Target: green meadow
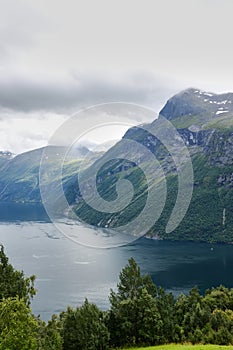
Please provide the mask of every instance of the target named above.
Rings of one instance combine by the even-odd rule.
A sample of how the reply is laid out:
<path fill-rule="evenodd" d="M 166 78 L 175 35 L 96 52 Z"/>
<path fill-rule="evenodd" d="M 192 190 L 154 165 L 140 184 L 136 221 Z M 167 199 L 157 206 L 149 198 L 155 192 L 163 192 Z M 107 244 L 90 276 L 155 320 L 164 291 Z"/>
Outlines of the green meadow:
<path fill-rule="evenodd" d="M 150 347 L 138 348 L 131 348 L 127 350 L 233 350 L 233 346 L 212 345 L 184 345 L 170 344 L 168 345 L 154 346 Z"/>

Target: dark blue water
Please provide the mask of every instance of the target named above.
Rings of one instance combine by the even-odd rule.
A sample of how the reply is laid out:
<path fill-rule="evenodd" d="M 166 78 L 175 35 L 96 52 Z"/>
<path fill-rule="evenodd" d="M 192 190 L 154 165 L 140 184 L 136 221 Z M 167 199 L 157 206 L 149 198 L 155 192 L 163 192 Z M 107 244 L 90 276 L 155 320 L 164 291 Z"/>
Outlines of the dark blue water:
<path fill-rule="evenodd" d="M 207 288 L 221 284 L 233 288 L 233 246 L 227 245 L 213 245 L 201 243 L 160 241 L 150 240 L 143 238 L 132 244 L 124 247 L 111 249 L 96 249 L 86 248 L 74 243 L 61 235 L 51 223 L 46 222 L 48 218 L 40 215 L 42 208 L 33 206 L 30 211 L 30 206 L 21 207 L 22 205 L 9 205 L 5 206 L 1 204 L 0 240 L 4 245 L 10 260 L 16 268 L 24 270 L 26 275 L 35 274 L 37 277 L 36 282 L 37 294 L 32 304 L 33 312 L 41 315 L 43 319 L 48 319 L 52 313 L 60 312 L 68 305 L 80 305 L 86 297 L 105 310 L 109 306 L 108 297 L 110 288 L 116 288 L 119 272 L 131 256 L 135 258 L 144 273 L 148 272 L 152 277 L 155 283 L 162 286 L 176 295 L 182 292 L 187 293 L 190 288 L 197 284 L 202 292 Z"/>
<path fill-rule="evenodd" d="M 42 204 L 38 203 L 24 203 L 26 204 L 18 203 L 1 203 L 0 201 L 0 221 L 6 222 L 25 221 L 37 221 L 50 222 L 49 218 Z"/>

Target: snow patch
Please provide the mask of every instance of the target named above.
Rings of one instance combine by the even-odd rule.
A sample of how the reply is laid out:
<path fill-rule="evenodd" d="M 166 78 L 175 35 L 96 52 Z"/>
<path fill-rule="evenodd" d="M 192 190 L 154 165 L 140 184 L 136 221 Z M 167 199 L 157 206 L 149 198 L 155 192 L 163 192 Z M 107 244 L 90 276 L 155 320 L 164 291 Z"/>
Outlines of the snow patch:
<path fill-rule="evenodd" d="M 225 111 L 220 110 L 222 111 L 218 110 L 216 113 L 216 115 L 223 114 L 221 113 L 226 113 L 229 112 L 225 110 Z"/>

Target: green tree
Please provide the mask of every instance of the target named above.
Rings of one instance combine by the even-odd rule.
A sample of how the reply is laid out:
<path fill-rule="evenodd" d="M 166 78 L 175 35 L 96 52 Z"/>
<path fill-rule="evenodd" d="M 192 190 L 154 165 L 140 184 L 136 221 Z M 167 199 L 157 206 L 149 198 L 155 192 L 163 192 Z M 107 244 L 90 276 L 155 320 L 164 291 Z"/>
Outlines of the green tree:
<path fill-rule="evenodd" d="M 178 340 L 177 335 L 176 337 L 175 314 L 174 309 L 175 301 L 174 297 L 172 293 L 166 293 L 164 289 L 165 288 L 159 287 L 157 290 L 156 297 L 155 297 L 157 308 L 161 318 L 162 322 L 161 332 L 160 337 L 160 341 L 161 343 L 165 343 L 174 342 Z"/>
<path fill-rule="evenodd" d="M 178 337 L 180 341 L 190 341 L 194 343 L 200 341 L 201 336 L 200 329 L 201 331 L 210 320 L 211 313 L 210 309 L 208 305 L 198 291 L 197 287 L 193 287 L 190 291 L 188 296 L 182 295 L 177 299 L 175 306 L 176 324 L 177 322 Z"/>
<path fill-rule="evenodd" d="M 74 309 L 70 307 L 67 308 L 67 311 L 62 313 L 60 317 L 63 325 L 62 333 L 63 341 L 63 349 L 68 350 L 75 350 L 79 349 L 86 350 L 103 350 L 108 349 L 109 333 L 106 326 L 104 322 L 104 314 L 98 308 L 95 304 L 89 303 L 87 299 L 86 299 L 83 305 L 79 308 Z"/>
<path fill-rule="evenodd" d="M 218 309 L 225 310 L 230 308 L 233 306 L 233 302 L 231 290 L 221 285 L 221 286 L 206 291 L 204 299 L 205 303 L 207 303 L 211 310 L 212 312 L 214 309 Z"/>
<path fill-rule="evenodd" d="M 157 344 L 162 343 L 162 338 L 161 336 L 163 332 L 163 325 L 164 323 L 155 300 L 147 291 L 144 287 L 139 298 L 138 297 L 136 308 L 138 308 L 138 318 L 137 322 L 138 332 L 138 339 L 136 339 L 139 344 L 146 345 L 153 345 Z"/>
<path fill-rule="evenodd" d="M 5 253 L 2 245 L 0 245 L 0 302 L 3 298 L 14 297 L 18 296 L 20 299 L 24 299 L 27 304 L 30 304 L 30 299 L 34 296 L 36 292 L 34 286 L 35 276 L 25 277 L 23 272 L 15 270 L 13 266 L 9 263 L 8 258 Z"/>
<path fill-rule="evenodd" d="M 24 300 L 18 297 L 11 298 L 3 299 L 0 303 L 0 350 L 34 350 L 38 350 L 38 324 L 31 312 L 30 308 L 26 305 Z"/>
<path fill-rule="evenodd" d="M 61 323 L 57 315 L 53 315 L 51 319 L 52 320 L 49 320 L 47 324 L 43 321 L 39 319 L 37 319 L 39 327 L 38 332 L 38 349 L 45 350 L 61 350 L 63 349 L 62 345 L 63 341 L 60 333 L 61 331 Z"/>
<path fill-rule="evenodd" d="M 116 293 L 111 289 L 110 298 L 111 307 L 108 318 L 108 325 L 110 332 L 111 344 L 115 346 L 133 345 L 140 344 L 155 344 L 160 342 L 159 338 L 159 334 L 161 334 L 162 321 L 157 307 L 155 297 L 157 289 L 149 275 L 141 276 L 140 268 L 136 263 L 134 259 L 130 258 L 127 265 L 120 271 L 119 280 Z"/>
<path fill-rule="evenodd" d="M 228 310 L 224 311 L 219 309 L 215 309 L 212 314 L 211 317 L 210 322 L 211 326 L 214 331 L 214 335 L 212 341 L 213 343 L 218 344 L 225 345 L 232 344 L 233 342 L 233 335 L 232 337 L 233 329 L 233 312 L 232 310 Z"/>

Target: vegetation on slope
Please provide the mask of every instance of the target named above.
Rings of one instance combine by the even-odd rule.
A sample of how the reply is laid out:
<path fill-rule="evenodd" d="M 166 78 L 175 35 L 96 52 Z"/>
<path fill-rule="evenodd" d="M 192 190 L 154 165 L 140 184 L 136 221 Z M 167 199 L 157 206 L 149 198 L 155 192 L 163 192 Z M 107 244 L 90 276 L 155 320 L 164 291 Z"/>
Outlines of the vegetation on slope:
<path fill-rule="evenodd" d="M 224 167 L 217 167 L 210 165 L 206 156 L 202 154 L 197 154 L 193 156 L 192 161 L 194 172 L 194 183 L 192 199 L 186 215 L 178 227 L 171 233 L 167 234 L 165 228 L 170 216 L 176 200 L 177 194 L 177 176 L 172 174 L 167 176 L 167 195 L 166 204 L 163 210 L 161 217 L 148 234 L 149 237 L 158 236 L 163 239 L 176 240 L 184 240 L 212 242 L 222 242 L 229 243 L 233 242 L 233 218 L 231 214 L 233 209 L 233 182 L 225 183 L 218 182 L 222 178 L 230 178 L 233 173 L 233 165 L 229 165 Z M 106 200 L 110 201 L 116 199 L 115 185 L 118 179 L 128 179 L 134 186 L 134 196 L 130 204 L 123 211 L 116 213 L 103 213 L 93 209 L 82 200 L 77 203 L 75 211 L 80 219 L 89 224 L 96 226 L 113 228 L 125 224 L 139 215 L 145 204 L 148 193 L 148 187 L 142 172 L 136 167 L 132 167 L 131 170 L 118 172 L 114 173 L 112 165 L 111 170 L 114 174 L 107 176 L 104 172 L 99 174 L 103 181 L 97 186 L 100 194 Z"/>

